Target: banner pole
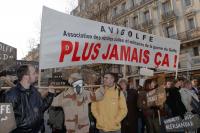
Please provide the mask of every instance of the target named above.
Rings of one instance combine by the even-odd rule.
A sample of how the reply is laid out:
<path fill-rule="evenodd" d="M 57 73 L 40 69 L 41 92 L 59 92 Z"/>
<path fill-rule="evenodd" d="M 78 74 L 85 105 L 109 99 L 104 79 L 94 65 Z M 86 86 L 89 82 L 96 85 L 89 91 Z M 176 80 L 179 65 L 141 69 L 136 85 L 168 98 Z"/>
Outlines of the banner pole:
<path fill-rule="evenodd" d="M 157 110 L 158 113 L 159 125 L 161 125 L 161 121 L 160 114 L 160 110 Z"/>
<path fill-rule="evenodd" d="M 179 53 L 177 56 L 176 68 L 176 72 L 175 79 L 179 78 L 178 77 L 178 70 L 179 58 Z"/>
<path fill-rule="evenodd" d="M 39 69 L 38 80 L 38 88 L 42 87 L 41 86 L 41 69 Z"/>
<path fill-rule="evenodd" d="M 177 79 L 178 75 L 178 70 L 176 70 L 176 74 L 175 79 Z"/>
<path fill-rule="evenodd" d="M 123 77 L 124 78 L 126 78 L 126 66 L 128 66 L 124 64 Z"/>
<path fill-rule="evenodd" d="M 65 88 L 69 88 L 72 86 L 55 86 L 51 87 L 51 88 L 59 90 L 64 90 Z M 93 88 L 98 88 L 102 86 L 100 85 L 86 85 L 88 86 L 83 86 L 84 88 L 88 90 L 88 89 Z M 43 89 L 47 89 L 50 87 L 48 86 L 39 86 L 41 87 L 37 86 L 36 87 L 38 88 Z M 10 89 L 12 87 L 1 87 L 2 90 Z"/>

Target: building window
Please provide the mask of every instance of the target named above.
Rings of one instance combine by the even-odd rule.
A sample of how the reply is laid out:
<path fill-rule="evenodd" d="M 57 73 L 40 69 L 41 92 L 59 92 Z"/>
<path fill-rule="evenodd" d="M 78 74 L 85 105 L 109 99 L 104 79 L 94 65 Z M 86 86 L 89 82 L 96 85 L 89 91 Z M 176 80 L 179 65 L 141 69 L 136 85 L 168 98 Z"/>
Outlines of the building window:
<path fill-rule="evenodd" d="M 120 65 L 112 65 L 111 70 L 110 71 L 114 73 L 121 73 L 122 71 Z"/>
<path fill-rule="evenodd" d="M 116 6 L 113 10 L 113 16 L 117 15 L 117 8 Z"/>
<path fill-rule="evenodd" d="M 121 10 L 124 11 L 125 11 L 125 9 L 126 3 L 122 3 Z"/>
<path fill-rule="evenodd" d="M 126 10 L 126 2 L 124 2 L 123 4 L 122 2 L 122 7 L 121 8 L 122 12 Z"/>
<path fill-rule="evenodd" d="M 85 5 L 90 6 L 88 5 L 93 3 L 93 0 L 86 0 L 86 2 L 87 4 Z"/>
<path fill-rule="evenodd" d="M 138 16 L 134 16 L 133 19 L 133 25 L 136 25 L 134 26 L 138 25 Z"/>
<path fill-rule="evenodd" d="M 181 65 L 179 61 L 178 64 L 178 68 L 181 68 Z"/>
<path fill-rule="evenodd" d="M 191 0 L 185 0 L 185 6 L 190 6 L 191 4 Z"/>
<path fill-rule="evenodd" d="M 150 34 L 153 34 L 153 30 L 152 29 L 148 29 L 148 31 L 146 31 Z"/>
<path fill-rule="evenodd" d="M 132 0 L 132 4 L 134 8 L 135 5 L 135 0 Z"/>
<path fill-rule="evenodd" d="M 194 47 L 193 50 L 194 56 L 199 56 L 199 48 L 198 47 Z"/>
<path fill-rule="evenodd" d="M 125 20 L 124 22 L 124 26 L 127 27 L 128 27 L 128 20 Z"/>
<path fill-rule="evenodd" d="M 80 8 L 81 12 L 83 9 L 83 5 L 81 3 Z"/>
<path fill-rule="evenodd" d="M 150 15 L 149 11 L 145 11 L 144 14 L 144 21 L 149 21 L 150 19 Z"/>
<path fill-rule="evenodd" d="M 195 25 L 194 18 L 189 18 L 188 21 L 188 26 L 189 30 L 196 28 L 195 27 Z"/>
<path fill-rule="evenodd" d="M 167 27 L 166 28 L 166 36 L 169 38 L 174 38 L 175 34 L 174 26 L 169 26 Z"/>
<path fill-rule="evenodd" d="M 167 1 L 162 4 L 164 14 L 165 13 L 167 13 L 171 10 L 170 1 Z"/>
<path fill-rule="evenodd" d="M 126 72 L 127 74 L 131 74 L 132 72 L 132 66 L 127 66 Z"/>
<path fill-rule="evenodd" d="M 82 11 L 83 10 L 85 9 L 85 2 L 81 3 L 80 7 Z"/>
<path fill-rule="evenodd" d="M 87 0 L 85 2 L 86 7 L 88 7 L 90 3 L 89 2 L 91 1 Z"/>

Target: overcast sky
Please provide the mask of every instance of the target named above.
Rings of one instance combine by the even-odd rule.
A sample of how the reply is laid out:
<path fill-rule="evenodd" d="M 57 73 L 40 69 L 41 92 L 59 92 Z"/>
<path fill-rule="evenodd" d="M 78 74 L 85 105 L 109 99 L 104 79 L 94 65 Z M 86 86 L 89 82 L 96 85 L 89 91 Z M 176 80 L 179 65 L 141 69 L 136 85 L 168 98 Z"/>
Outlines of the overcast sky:
<path fill-rule="evenodd" d="M 39 43 L 39 39 L 40 35 L 39 34 L 40 30 L 42 7 L 44 5 L 48 7 L 62 12 L 69 13 L 77 4 L 77 0 L 1 0 L 0 9 L 0 42 L 10 45 L 16 48 L 17 48 L 17 58 L 20 59 L 24 57 L 27 54 L 30 49 L 30 44 L 32 44 Z"/>

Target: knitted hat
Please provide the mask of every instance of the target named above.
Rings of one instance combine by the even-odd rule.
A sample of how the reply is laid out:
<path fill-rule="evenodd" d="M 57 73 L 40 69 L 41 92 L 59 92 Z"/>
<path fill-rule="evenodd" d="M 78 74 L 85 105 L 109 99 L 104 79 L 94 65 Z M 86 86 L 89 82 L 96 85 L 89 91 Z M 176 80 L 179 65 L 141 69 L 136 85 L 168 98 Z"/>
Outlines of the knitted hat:
<path fill-rule="evenodd" d="M 76 81 L 78 80 L 82 80 L 83 79 L 81 74 L 79 73 L 73 73 L 69 76 L 68 81 L 68 83 L 71 84 Z"/>

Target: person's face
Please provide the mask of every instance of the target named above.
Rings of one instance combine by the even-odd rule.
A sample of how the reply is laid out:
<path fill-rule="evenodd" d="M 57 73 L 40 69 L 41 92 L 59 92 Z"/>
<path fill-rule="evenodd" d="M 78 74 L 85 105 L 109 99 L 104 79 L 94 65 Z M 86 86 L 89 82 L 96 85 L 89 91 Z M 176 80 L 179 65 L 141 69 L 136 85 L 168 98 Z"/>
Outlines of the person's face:
<path fill-rule="evenodd" d="M 184 84 L 183 80 L 180 80 L 180 87 L 183 87 L 183 82 Z"/>
<path fill-rule="evenodd" d="M 172 86 L 172 82 L 169 82 L 169 80 L 166 84 L 166 88 L 171 88 Z"/>
<path fill-rule="evenodd" d="M 31 66 L 29 66 L 29 71 L 28 78 L 28 82 L 31 84 L 35 83 L 37 81 L 38 75 L 36 72 L 35 68 Z"/>
<path fill-rule="evenodd" d="M 190 83 L 189 83 L 185 85 L 185 88 L 190 89 L 192 88 L 192 84 Z"/>
<path fill-rule="evenodd" d="M 181 80 L 177 82 L 176 85 L 177 87 L 181 87 L 182 89 L 183 85 L 183 81 Z"/>
<path fill-rule="evenodd" d="M 120 87 L 124 90 L 128 89 L 127 88 L 127 84 L 126 83 L 122 81 L 122 82 L 119 83 Z"/>
<path fill-rule="evenodd" d="M 156 87 L 156 83 L 155 82 L 151 82 L 150 87 L 152 89 L 154 89 Z"/>
<path fill-rule="evenodd" d="M 107 74 L 105 75 L 104 76 L 104 80 L 103 78 L 104 84 L 105 86 L 112 87 L 114 84 L 114 79 L 112 75 L 108 74 Z"/>
<path fill-rule="evenodd" d="M 198 86 L 198 81 L 199 80 L 196 79 L 192 80 L 192 86 L 196 86 L 194 87 Z"/>

